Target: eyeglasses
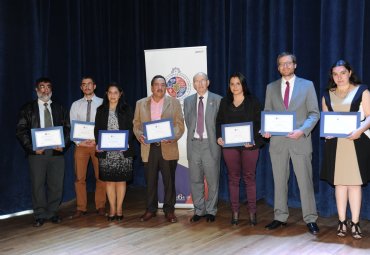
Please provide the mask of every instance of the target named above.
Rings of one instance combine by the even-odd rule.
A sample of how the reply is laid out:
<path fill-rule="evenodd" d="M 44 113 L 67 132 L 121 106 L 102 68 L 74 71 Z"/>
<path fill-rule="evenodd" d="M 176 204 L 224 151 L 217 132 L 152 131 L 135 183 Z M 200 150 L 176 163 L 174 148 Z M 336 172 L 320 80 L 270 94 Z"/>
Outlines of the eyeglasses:
<path fill-rule="evenodd" d="M 279 67 L 290 67 L 294 64 L 293 63 L 292 61 L 288 62 L 279 63 Z"/>

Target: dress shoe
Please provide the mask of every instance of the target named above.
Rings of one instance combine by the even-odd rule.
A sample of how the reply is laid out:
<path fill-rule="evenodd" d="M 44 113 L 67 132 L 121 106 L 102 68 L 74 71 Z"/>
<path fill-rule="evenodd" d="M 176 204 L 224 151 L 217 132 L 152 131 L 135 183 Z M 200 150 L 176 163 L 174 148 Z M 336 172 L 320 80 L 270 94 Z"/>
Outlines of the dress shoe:
<path fill-rule="evenodd" d="M 96 211 L 98 215 L 103 216 L 107 215 L 106 214 L 105 208 L 98 208 L 100 209 L 96 209 L 98 210 Z"/>
<path fill-rule="evenodd" d="M 115 220 L 116 218 L 116 216 L 114 215 L 108 215 L 107 217 L 107 221 L 111 222 Z"/>
<path fill-rule="evenodd" d="M 214 222 L 215 220 L 215 215 L 210 214 L 206 214 L 205 217 L 206 217 L 206 221 L 209 222 Z"/>
<path fill-rule="evenodd" d="M 169 213 L 165 213 L 165 216 L 168 222 L 172 223 L 176 223 L 177 222 L 177 218 L 174 213 L 175 212 L 167 212 Z"/>
<path fill-rule="evenodd" d="M 315 222 L 311 222 L 313 223 L 308 223 L 307 226 L 309 230 L 310 233 L 314 235 L 317 235 L 319 232 L 319 228 Z"/>
<path fill-rule="evenodd" d="M 277 220 L 273 220 L 271 223 L 265 226 L 266 229 L 271 230 L 275 229 L 281 226 L 286 226 L 287 224 L 286 222 L 282 222 Z"/>
<path fill-rule="evenodd" d="M 117 221 L 122 221 L 124 217 L 123 215 L 117 215 L 116 218 Z"/>
<path fill-rule="evenodd" d="M 34 224 L 33 222 L 33 227 L 41 227 L 44 223 L 44 219 L 40 218 L 39 219 L 35 219 Z"/>
<path fill-rule="evenodd" d="M 350 220 L 349 225 L 351 228 L 351 234 L 353 238 L 358 240 L 362 239 L 363 235 L 360 227 L 359 222 L 355 223 L 351 221 Z"/>
<path fill-rule="evenodd" d="M 156 212 L 151 212 L 147 211 L 140 217 L 140 221 L 147 221 L 154 217 L 156 217 Z"/>
<path fill-rule="evenodd" d="M 78 210 L 75 212 L 76 213 L 72 215 L 68 218 L 71 219 L 80 218 L 80 217 L 85 215 L 88 213 L 85 211 Z"/>
<path fill-rule="evenodd" d="M 200 220 L 203 216 L 200 216 L 196 214 L 194 214 L 190 220 L 190 222 L 196 222 Z"/>
<path fill-rule="evenodd" d="M 60 216 L 56 215 L 52 217 L 51 216 L 50 221 L 55 224 L 59 224 L 62 220 Z"/>
<path fill-rule="evenodd" d="M 232 212 L 232 215 L 231 224 L 235 226 L 239 224 L 238 217 L 239 219 L 239 212 Z"/>
<path fill-rule="evenodd" d="M 250 218 L 249 222 L 251 226 L 256 226 L 257 224 L 257 220 L 256 213 L 250 213 Z"/>

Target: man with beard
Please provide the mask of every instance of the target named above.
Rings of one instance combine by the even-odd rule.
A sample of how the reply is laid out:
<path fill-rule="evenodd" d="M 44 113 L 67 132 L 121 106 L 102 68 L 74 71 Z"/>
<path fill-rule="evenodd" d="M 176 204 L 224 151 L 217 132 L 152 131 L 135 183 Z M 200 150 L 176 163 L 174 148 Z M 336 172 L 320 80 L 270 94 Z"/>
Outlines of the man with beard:
<path fill-rule="evenodd" d="M 105 183 L 99 179 L 98 159 L 95 155 L 95 147 L 96 145 L 95 140 L 85 140 L 80 142 L 76 141 L 74 156 L 75 162 L 75 188 L 77 204 L 77 209 L 75 213 L 71 218 L 78 218 L 87 213 L 86 177 L 89 160 L 91 159 L 93 165 L 96 182 L 95 199 L 95 204 L 96 210 L 99 215 L 105 215 L 105 208 L 106 198 Z M 98 97 L 93 93 L 96 88 L 96 85 L 94 81 L 91 77 L 83 77 L 80 88 L 83 93 L 84 97 L 74 102 L 71 107 L 70 112 L 70 120 L 93 122 L 95 121 L 96 109 L 102 104 L 103 99 Z"/>
<path fill-rule="evenodd" d="M 158 181 L 158 172 L 161 171 L 164 187 L 164 200 L 163 209 L 167 221 L 173 223 L 178 222 L 174 212 L 174 208 L 176 201 L 175 174 L 179 153 L 177 141 L 180 139 L 184 132 L 184 121 L 180 102 L 175 98 L 166 95 L 166 81 L 164 77 L 160 75 L 155 75 L 151 81 L 151 87 L 152 95 L 137 101 L 136 106 L 133 123 L 133 131 L 136 137 L 141 144 L 141 156 L 144 163 L 147 188 L 147 196 L 146 211 L 140 218 L 141 221 L 147 221 L 156 216 L 158 205 L 157 185 Z M 150 144 L 146 144 L 143 129 L 143 123 L 167 118 L 172 119 L 174 127 L 174 140 L 163 140 L 160 142 Z"/>
<path fill-rule="evenodd" d="M 16 136 L 25 151 L 29 161 L 33 209 L 35 221 L 33 227 L 39 227 L 43 225 L 45 220 L 49 220 L 53 223 L 60 223 L 61 219 L 57 213 L 62 199 L 64 172 L 64 153 L 68 148 L 70 144 L 70 124 L 68 114 L 61 105 L 51 100 L 52 92 L 52 84 L 50 78 L 42 77 L 36 80 L 37 99 L 24 105 L 21 109 L 16 130 Z M 65 144 L 65 148 L 56 147 L 52 149 L 33 150 L 31 132 L 31 128 L 44 128 L 62 125 Z"/>

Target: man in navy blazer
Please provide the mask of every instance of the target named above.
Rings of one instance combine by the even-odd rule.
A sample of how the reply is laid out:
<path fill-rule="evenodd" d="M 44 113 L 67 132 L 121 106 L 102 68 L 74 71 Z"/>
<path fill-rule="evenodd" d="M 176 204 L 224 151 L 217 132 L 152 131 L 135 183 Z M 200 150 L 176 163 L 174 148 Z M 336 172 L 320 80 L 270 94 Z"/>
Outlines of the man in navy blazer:
<path fill-rule="evenodd" d="M 314 86 L 312 82 L 295 76 L 296 62 L 296 58 L 292 53 L 283 52 L 278 56 L 277 61 L 278 69 L 282 78 L 268 84 L 266 92 L 265 111 L 290 112 L 296 112 L 296 129 L 286 136 L 272 136 L 268 133 L 262 134 L 266 138 L 271 138 L 270 143 L 270 153 L 274 182 L 274 219 L 270 224 L 266 225 L 266 229 L 274 229 L 280 226 L 285 226 L 289 215 L 287 202 L 288 198 L 288 189 L 287 185 L 290 171 L 289 164 L 291 159 L 299 187 L 303 217 L 311 234 L 317 234 L 319 229 L 316 223 L 317 217 L 317 213 L 313 187 L 312 168 L 312 149 L 311 132 L 319 119 L 319 113 L 318 102 Z"/>
<path fill-rule="evenodd" d="M 206 217 L 207 222 L 214 222 L 217 209 L 219 183 L 220 165 L 220 146 L 217 145 L 216 132 L 216 119 L 221 97 L 218 95 L 208 91 L 208 87 L 210 83 L 208 77 L 205 73 L 199 72 L 193 78 L 193 83 L 194 89 L 198 92 L 184 99 L 184 112 L 185 122 L 187 126 L 187 156 L 189 164 L 190 179 L 192 196 L 195 212 L 190 221 L 193 222 L 199 221 L 202 217 Z M 208 198 L 205 198 L 205 191 L 204 178 L 206 179 L 208 190 Z"/>

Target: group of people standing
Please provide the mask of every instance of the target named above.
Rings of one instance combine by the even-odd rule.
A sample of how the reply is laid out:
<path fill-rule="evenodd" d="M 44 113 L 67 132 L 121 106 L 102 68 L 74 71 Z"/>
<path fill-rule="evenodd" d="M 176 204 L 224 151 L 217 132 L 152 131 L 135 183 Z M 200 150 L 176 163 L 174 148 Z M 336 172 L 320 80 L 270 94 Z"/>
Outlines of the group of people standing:
<path fill-rule="evenodd" d="M 288 181 L 291 161 L 299 185 L 303 217 L 310 233 L 315 235 L 320 232 L 316 222 L 318 217 L 314 194 L 312 172 L 312 152 L 311 131 L 319 120 L 320 114 L 317 97 L 313 83 L 295 75 L 296 58 L 292 53 L 283 52 L 277 58 L 277 66 L 282 78 L 267 85 L 264 111 L 296 112 L 296 129 L 285 136 L 278 136 L 260 132 L 262 107 L 257 98 L 250 93 L 245 76 L 238 72 L 230 74 L 227 94 L 224 98 L 209 91 L 210 82 L 206 73 L 198 73 L 192 78 L 196 93 L 184 99 L 184 112 L 178 99 L 166 95 L 166 79 L 160 75 L 155 75 L 151 81 L 152 95 L 137 101 L 134 113 L 124 101 L 122 88 L 114 82 L 107 86 L 103 100 L 94 94 L 96 85 L 92 77 L 83 77 L 81 87 L 84 97 L 71 105 L 70 117 L 59 104 L 51 101 L 52 85 L 48 78 L 41 78 L 35 83 L 38 99 L 22 107 L 17 128 L 17 137 L 28 155 L 32 188 L 32 197 L 36 227 L 43 225 L 44 221 L 49 219 L 54 223 L 61 222 L 57 210 L 62 197 L 64 166 L 63 151 L 67 150 L 70 144 L 69 130 L 71 120 L 95 121 L 95 140 L 75 142 L 75 164 L 77 208 L 72 218 L 81 217 L 87 213 L 86 183 L 86 173 L 89 160 L 93 163 L 96 181 L 95 203 L 97 214 L 105 215 L 106 194 L 109 202 L 108 221 L 123 220 L 122 205 L 126 190 L 126 182 L 133 178 L 134 135 L 139 142 L 145 170 L 146 188 L 146 211 L 139 219 L 146 222 L 157 215 L 158 206 L 157 183 L 160 170 L 164 186 L 164 200 L 163 209 L 167 222 L 177 223 L 174 207 L 176 202 L 175 183 L 175 172 L 179 155 L 177 142 L 184 133 L 186 122 L 187 130 L 187 157 L 189 164 L 190 181 L 194 212 L 190 222 L 197 222 L 204 218 L 209 222 L 215 222 L 217 211 L 221 152 L 226 163 L 231 207 L 231 225 L 238 225 L 240 209 L 239 193 L 240 181 L 243 180 L 248 201 L 249 223 L 253 226 L 257 225 L 256 190 L 256 167 L 261 147 L 270 139 L 270 155 L 274 180 L 274 220 L 264 227 L 269 230 L 288 225 Z M 359 223 L 361 203 L 361 186 L 370 180 L 369 168 L 370 160 L 366 153 L 370 148 L 370 95 L 366 85 L 361 85 L 347 61 L 339 60 L 330 69 L 329 86 L 322 99 L 322 111 L 361 112 L 361 126 L 345 138 L 326 137 L 324 160 L 321 177 L 334 185 L 339 218 L 337 236 L 346 237 L 348 227 L 354 239 L 362 239 Z M 65 148 L 61 148 L 33 151 L 30 129 L 62 125 L 64 129 Z M 221 125 L 252 121 L 254 143 L 225 148 L 221 133 Z M 97 148 L 99 130 L 129 130 L 129 145 L 127 151 L 101 151 Z M 142 123 L 161 119 L 172 119 L 175 139 L 147 144 Z M 351 208 L 351 220 L 345 219 L 348 200 Z M 44 184 L 47 183 L 47 196 Z"/>

